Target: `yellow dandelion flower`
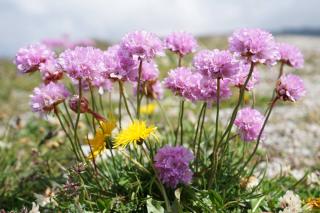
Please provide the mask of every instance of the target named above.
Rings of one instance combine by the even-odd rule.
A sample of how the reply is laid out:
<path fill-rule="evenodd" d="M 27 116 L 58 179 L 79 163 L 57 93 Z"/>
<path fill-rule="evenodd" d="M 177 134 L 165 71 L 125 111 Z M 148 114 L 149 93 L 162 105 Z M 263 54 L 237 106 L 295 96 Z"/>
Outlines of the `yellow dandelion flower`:
<path fill-rule="evenodd" d="M 114 119 L 107 121 L 100 121 L 100 123 L 99 127 L 96 131 L 95 135 L 93 139 L 90 139 L 86 142 L 89 144 L 91 151 L 90 155 L 87 157 L 90 159 L 96 158 L 105 148 L 106 146 L 105 141 L 107 137 L 110 137 L 113 130 L 116 126 L 116 123 Z"/>
<path fill-rule="evenodd" d="M 313 209 L 320 209 L 320 197 L 318 198 L 308 198 L 306 202 L 307 205 Z"/>
<path fill-rule="evenodd" d="M 127 145 L 131 143 L 135 145 L 141 145 L 148 137 L 153 136 L 156 140 L 157 138 L 156 134 L 155 136 L 156 127 L 152 126 L 147 127 L 145 121 L 134 120 L 133 122 L 128 128 L 124 129 L 116 136 L 115 141 L 114 148 L 120 147 L 125 148 Z"/>
<path fill-rule="evenodd" d="M 141 106 L 140 111 L 141 114 L 149 115 L 153 114 L 156 108 L 156 104 L 155 103 L 151 103 L 146 105 Z"/>

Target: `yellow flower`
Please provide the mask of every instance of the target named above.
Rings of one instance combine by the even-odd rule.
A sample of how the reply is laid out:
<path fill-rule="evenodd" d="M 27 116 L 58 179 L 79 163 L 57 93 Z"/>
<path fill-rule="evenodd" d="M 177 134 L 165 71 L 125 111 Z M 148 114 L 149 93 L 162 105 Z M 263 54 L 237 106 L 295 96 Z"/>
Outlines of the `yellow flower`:
<path fill-rule="evenodd" d="M 153 114 L 156 108 L 156 104 L 155 103 L 151 103 L 143 106 L 141 106 L 140 110 L 141 114 L 149 115 Z"/>
<path fill-rule="evenodd" d="M 318 198 L 308 198 L 306 204 L 313 209 L 320 209 L 320 197 Z"/>
<path fill-rule="evenodd" d="M 116 124 L 115 120 L 112 119 L 108 121 L 100 121 L 99 129 L 96 130 L 95 136 L 93 139 L 89 139 L 87 142 L 89 145 L 91 149 L 90 155 L 87 157 L 90 159 L 96 158 L 105 148 L 106 146 L 105 141 L 107 137 L 110 137 L 113 130 L 116 126 Z"/>
<path fill-rule="evenodd" d="M 153 126 L 147 127 L 145 122 L 144 121 L 134 120 L 133 122 L 128 128 L 124 129 L 116 136 L 115 141 L 114 148 L 120 147 L 125 148 L 128 144 L 132 143 L 135 145 L 141 145 L 149 136 L 153 136 L 156 140 L 158 136 L 154 135 L 157 128 Z"/>

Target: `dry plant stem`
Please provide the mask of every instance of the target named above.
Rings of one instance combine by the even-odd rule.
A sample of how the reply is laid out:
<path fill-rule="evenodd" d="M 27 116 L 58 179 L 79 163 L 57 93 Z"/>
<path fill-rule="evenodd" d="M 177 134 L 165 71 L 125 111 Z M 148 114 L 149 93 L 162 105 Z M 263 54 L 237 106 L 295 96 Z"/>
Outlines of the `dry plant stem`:
<path fill-rule="evenodd" d="M 131 115 L 127 101 L 127 99 L 124 92 L 123 82 L 121 81 L 117 81 L 119 82 L 119 86 L 122 97 L 123 97 L 126 110 L 131 120 L 132 122 L 133 120 L 132 115 Z"/>
<path fill-rule="evenodd" d="M 55 105 L 54 110 L 54 112 L 57 117 L 62 128 L 70 142 L 73 150 L 75 154 L 78 161 L 80 161 L 81 158 L 79 157 L 79 153 L 78 153 L 74 143 L 73 142 L 71 137 L 67 131 L 60 117 L 58 108 Z"/>
<path fill-rule="evenodd" d="M 152 168 L 154 171 L 156 175 L 156 184 L 161 192 L 163 196 L 165 203 L 166 207 L 166 211 L 170 213 L 172 212 L 170 202 L 166 193 L 166 191 L 163 185 L 160 180 L 159 180 L 157 176 L 157 172 L 153 164 L 153 162 L 150 157 L 145 148 L 142 144 L 141 146 L 143 151 L 146 156 L 151 164 Z"/>
<path fill-rule="evenodd" d="M 139 64 L 138 75 L 137 90 L 137 109 L 136 116 L 139 121 L 140 117 L 140 103 L 141 105 L 140 92 L 141 79 L 142 71 L 142 63 L 143 61 L 140 57 L 139 59 Z"/>
<path fill-rule="evenodd" d="M 241 172 L 248 164 L 251 160 L 255 154 L 257 150 L 260 143 L 263 132 L 266 125 L 268 121 L 271 114 L 272 110 L 274 107 L 278 99 L 278 97 L 276 97 L 271 103 L 267 114 L 261 129 L 259 133 L 255 147 L 253 151 L 250 155 L 249 157 L 242 167 L 243 168 L 239 171 Z"/>

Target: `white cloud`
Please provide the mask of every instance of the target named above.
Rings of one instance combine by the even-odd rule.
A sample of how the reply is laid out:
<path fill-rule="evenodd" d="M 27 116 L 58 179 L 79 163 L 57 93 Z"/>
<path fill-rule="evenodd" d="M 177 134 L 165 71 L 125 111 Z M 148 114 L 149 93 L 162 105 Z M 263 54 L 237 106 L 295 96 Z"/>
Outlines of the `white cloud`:
<path fill-rule="evenodd" d="M 319 20 L 320 16 L 317 10 L 320 4 L 318 0 L 301 1 L 297 0 L 271 0 L 267 1 L 259 0 L 226 0 L 222 1 L 216 0 L 118 0 L 114 1 L 108 0 L 14 0 L 0 0 L 0 26 L 2 30 L 0 44 L 0 49 L 4 51 L 0 54 L 13 54 L 19 46 L 48 37 L 58 37 L 66 32 L 75 38 L 83 38 L 92 37 L 117 41 L 126 32 L 137 29 L 146 29 L 162 35 L 175 30 L 185 30 L 197 34 L 203 34 L 227 32 L 240 27 L 259 27 L 269 29 L 280 29 L 286 27 L 298 27 L 303 26 L 320 27 L 320 23 L 314 20 Z"/>

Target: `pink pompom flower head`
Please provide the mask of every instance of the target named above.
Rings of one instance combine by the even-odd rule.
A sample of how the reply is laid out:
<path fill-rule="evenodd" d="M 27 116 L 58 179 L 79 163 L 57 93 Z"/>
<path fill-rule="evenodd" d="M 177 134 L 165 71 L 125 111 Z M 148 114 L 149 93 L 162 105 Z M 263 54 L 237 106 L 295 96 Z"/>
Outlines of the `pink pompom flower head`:
<path fill-rule="evenodd" d="M 197 71 L 201 73 L 203 75 L 212 79 L 223 78 L 229 78 L 236 74 L 238 72 L 239 68 L 239 64 L 238 62 L 229 51 L 222 50 L 222 51 L 216 49 L 212 51 L 207 50 L 199 51 L 201 52 L 197 53 L 193 60 L 193 65 Z"/>
<path fill-rule="evenodd" d="M 184 56 L 190 53 L 191 53 L 195 52 L 198 46 L 197 43 L 196 39 L 189 33 L 185 32 L 173 32 L 165 38 L 164 43 L 165 43 L 165 47 L 171 51 L 177 53 L 182 56 Z"/>
<path fill-rule="evenodd" d="M 128 53 L 133 59 L 142 59 L 148 61 L 152 60 L 156 55 L 160 55 L 163 54 L 163 45 L 161 40 L 154 34 L 149 32 L 143 31 L 134 31 L 136 32 L 129 33 L 124 36 L 120 44 L 120 48 L 124 51 Z"/>
<path fill-rule="evenodd" d="M 33 112 L 37 112 L 41 114 L 39 115 L 44 115 L 54 110 L 55 106 L 59 104 L 65 100 L 70 94 L 63 84 L 51 82 L 46 85 L 41 85 L 40 87 L 36 87 L 33 91 L 33 94 L 29 97 L 31 97 L 31 101 L 30 104 Z"/>
<path fill-rule="evenodd" d="M 180 184 L 190 184 L 192 179 L 193 174 L 189 166 L 190 163 L 194 158 L 193 154 L 187 149 L 181 146 L 173 147 L 168 145 L 159 149 L 156 154 L 154 158 L 155 163 L 154 164 L 158 177 L 162 183 L 169 187 L 174 189 Z"/>
<path fill-rule="evenodd" d="M 214 79 L 207 79 L 207 77 L 203 77 L 200 82 L 199 90 L 194 90 L 195 92 L 199 91 L 201 92 L 197 95 L 198 99 L 198 100 L 203 101 L 210 103 L 218 101 L 217 100 L 218 95 L 217 88 L 217 81 Z M 230 87 L 230 79 L 226 79 L 228 78 L 224 79 L 221 79 L 220 82 L 220 95 L 219 100 L 225 100 L 231 97 L 232 93 Z"/>
<path fill-rule="evenodd" d="M 239 135 L 243 141 L 249 142 L 257 140 L 258 137 L 263 125 L 264 120 L 264 116 L 258 111 L 254 109 L 247 107 L 248 108 L 241 109 L 238 113 L 234 123 L 237 126 Z"/>
<path fill-rule="evenodd" d="M 275 65 L 280 58 L 280 54 L 276 43 L 273 36 L 268 32 L 264 31 L 260 29 L 250 29 L 244 28 L 235 31 L 229 39 L 229 50 L 249 63 L 259 63 L 269 65 Z"/>
<path fill-rule="evenodd" d="M 300 77 L 293 74 L 286 74 L 288 75 L 283 75 L 278 81 L 276 88 L 277 96 L 278 98 L 284 101 L 289 101 L 294 102 L 298 100 L 303 96 L 305 95 L 306 91 L 305 92 L 305 87 L 303 81 Z"/>
<path fill-rule="evenodd" d="M 105 71 L 104 57 L 102 51 L 96 48 L 92 47 L 77 47 L 73 50 L 69 49 L 60 54 L 58 61 L 61 66 L 67 73 L 70 77 L 77 80 L 81 79 L 89 81 L 93 81 L 96 77 L 100 77 L 99 73 Z"/>
<path fill-rule="evenodd" d="M 41 63 L 43 63 L 50 59 L 54 59 L 54 52 L 44 45 L 45 44 L 36 43 L 23 48 L 19 49 L 15 57 L 14 62 L 16 65 L 18 70 L 22 73 L 30 73 L 38 70 Z"/>
<path fill-rule="evenodd" d="M 290 44 L 284 43 L 278 43 L 278 46 L 280 54 L 280 61 L 289 66 L 296 68 L 302 68 L 304 64 L 304 60 L 303 55 L 300 50 L 296 47 Z"/>
<path fill-rule="evenodd" d="M 63 78 L 63 71 L 61 67 L 57 62 L 56 59 L 48 59 L 50 60 L 46 60 L 46 62 L 40 64 L 39 69 L 44 83 L 47 84 L 50 82 L 55 82 Z"/>
<path fill-rule="evenodd" d="M 250 66 L 250 64 L 242 62 L 240 62 L 239 67 L 240 68 L 238 73 L 231 78 L 231 82 L 235 87 L 239 87 L 240 88 L 244 85 L 247 78 L 249 74 Z M 250 92 L 259 81 L 259 73 L 255 68 L 254 70 L 251 77 L 248 82 L 245 89 Z"/>

